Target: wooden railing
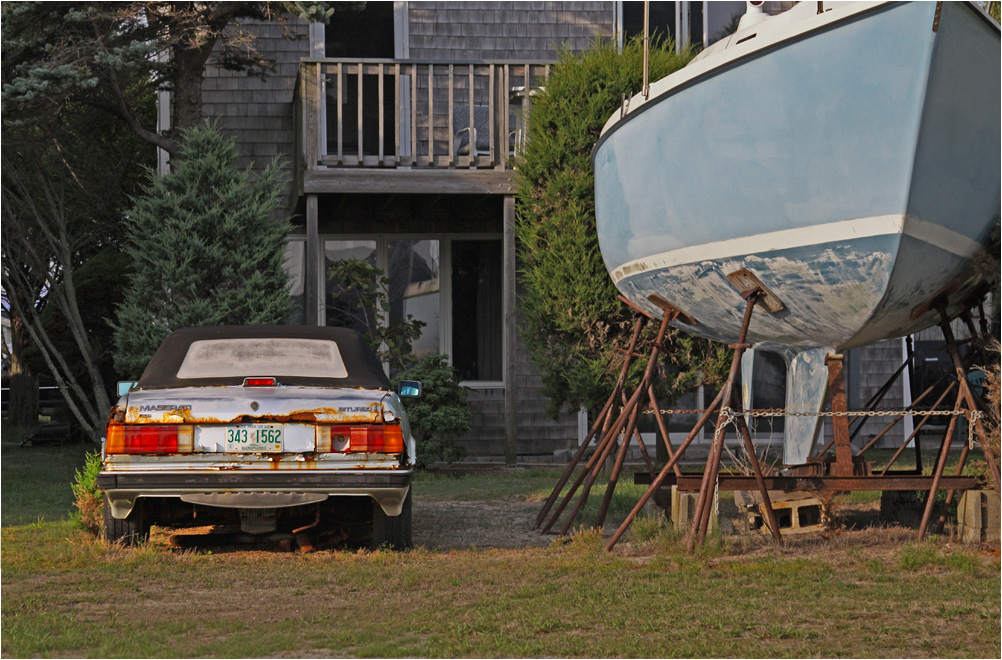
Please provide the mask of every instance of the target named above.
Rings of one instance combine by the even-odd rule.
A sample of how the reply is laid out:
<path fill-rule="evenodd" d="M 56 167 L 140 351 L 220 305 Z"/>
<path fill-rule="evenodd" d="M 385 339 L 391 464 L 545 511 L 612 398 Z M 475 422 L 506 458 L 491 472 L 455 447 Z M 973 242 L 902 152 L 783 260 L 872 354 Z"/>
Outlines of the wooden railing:
<path fill-rule="evenodd" d="M 511 159 L 524 140 L 524 118 L 533 97 L 544 86 L 550 65 L 543 63 L 505 63 L 392 60 L 344 60 L 324 58 L 302 61 L 295 98 L 295 126 L 300 169 L 311 170 L 321 167 L 511 168 Z"/>

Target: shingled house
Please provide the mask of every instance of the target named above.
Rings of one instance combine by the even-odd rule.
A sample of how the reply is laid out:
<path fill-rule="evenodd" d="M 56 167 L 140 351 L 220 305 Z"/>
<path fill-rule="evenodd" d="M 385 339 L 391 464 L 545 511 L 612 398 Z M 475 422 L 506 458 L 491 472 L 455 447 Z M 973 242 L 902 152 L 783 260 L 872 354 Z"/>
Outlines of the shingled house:
<path fill-rule="evenodd" d="M 522 114 L 542 87 L 560 46 L 580 51 L 600 39 L 622 39 L 642 31 L 642 2 L 368 2 L 362 11 L 337 11 L 330 25 L 298 23 L 249 25 L 259 37 L 255 47 L 275 61 L 273 72 L 263 79 L 210 67 L 203 82 L 203 114 L 235 137 L 244 164 L 262 168 L 275 156 L 283 156 L 289 180 L 287 211 L 295 214 L 296 227 L 288 242 L 289 285 L 298 305 L 291 323 L 344 324 L 345 316 L 335 310 L 337 283 L 328 276 L 328 267 L 342 258 L 364 259 L 390 276 L 391 320 L 409 314 L 426 323 L 416 354 L 447 353 L 470 391 L 475 430 L 463 441 L 472 456 L 547 454 L 576 445 L 587 429 L 584 415 L 567 411 L 555 420 L 547 416 L 539 379 L 519 334 L 515 278 L 513 158 L 523 141 Z M 744 10 L 744 2 L 652 2 L 650 19 L 655 29 L 704 45 L 721 36 Z M 775 406 L 771 392 L 782 392 L 783 366 L 770 361 L 761 369 L 760 402 Z"/>

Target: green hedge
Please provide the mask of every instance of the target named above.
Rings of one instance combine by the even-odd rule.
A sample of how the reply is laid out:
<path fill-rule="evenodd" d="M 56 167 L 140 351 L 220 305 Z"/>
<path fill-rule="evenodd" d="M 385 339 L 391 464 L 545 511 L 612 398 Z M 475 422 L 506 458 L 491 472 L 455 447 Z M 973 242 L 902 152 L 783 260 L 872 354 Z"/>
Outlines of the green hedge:
<path fill-rule="evenodd" d="M 529 141 L 518 165 L 517 220 L 520 277 L 523 286 L 522 305 L 526 320 L 525 335 L 532 359 L 540 369 L 553 415 L 563 406 L 597 411 L 607 398 L 622 366 L 622 355 L 615 350 L 629 342 L 634 314 L 619 298 L 602 261 L 595 229 L 594 184 L 591 155 L 604 122 L 620 108 L 623 94 L 639 93 L 642 83 L 642 41 L 634 39 L 621 50 L 604 41 L 579 55 L 564 49 L 545 83 L 545 92 L 534 98 L 527 119 Z M 656 385 L 665 404 L 700 383 L 700 379 L 717 380 L 728 365 L 730 354 L 727 348 L 672 330 L 667 341 L 668 353 Z M 676 54 L 673 41 L 666 39 L 650 48 L 650 80 L 655 81 L 686 65 L 694 54 L 690 49 Z M 656 323 L 647 323 L 643 337 L 651 340 L 657 332 Z M 636 381 L 645 365 L 639 359 L 631 371 Z"/>

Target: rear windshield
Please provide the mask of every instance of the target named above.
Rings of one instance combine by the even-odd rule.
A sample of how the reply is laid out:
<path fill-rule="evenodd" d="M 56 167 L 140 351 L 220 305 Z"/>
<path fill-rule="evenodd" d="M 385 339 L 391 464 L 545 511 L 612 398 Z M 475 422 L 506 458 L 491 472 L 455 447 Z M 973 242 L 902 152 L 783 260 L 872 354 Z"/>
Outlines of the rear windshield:
<path fill-rule="evenodd" d="M 349 388 L 391 389 L 382 365 L 359 332 L 341 328 L 309 326 L 268 326 L 218 326 L 180 329 L 170 334 L 154 355 L 138 382 L 139 389 L 241 385 L 246 377 L 275 377 L 281 385 L 292 385 Z"/>
<path fill-rule="evenodd" d="M 345 379 L 348 374 L 336 342 L 323 340 L 276 338 L 242 338 L 193 341 L 177 373 L 178 379 L 194 379 L 219 377 L 284 376 Z"/>

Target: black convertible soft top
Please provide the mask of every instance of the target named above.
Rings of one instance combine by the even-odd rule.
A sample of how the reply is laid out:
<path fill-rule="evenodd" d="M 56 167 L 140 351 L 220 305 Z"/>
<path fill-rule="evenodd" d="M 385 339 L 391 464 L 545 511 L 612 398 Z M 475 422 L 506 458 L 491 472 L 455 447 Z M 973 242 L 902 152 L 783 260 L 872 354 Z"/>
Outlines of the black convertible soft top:
<path fill-rule="evenodd" d="M 210 326 L 180 329 L 171 333 L 157 350 L 138 382 L 138 389 L 155 389 L 231 385 L 241 385 L 245 376 L 274 376 L 281 385 L 292 385 L 378 389 L 390 390 L 391 386 L 380 362 L 358 332 L 345 328 L 287 325 L 263 326 Z M 178 378 L 178 373 L 192 343 L 198 341 L 228 339 L 311 339 L 332 341 L 336 343 L 347 374 L 343 377 L 324 377 L 296 375 L 292 373 L 250 373 L 238 376 Z"/>

